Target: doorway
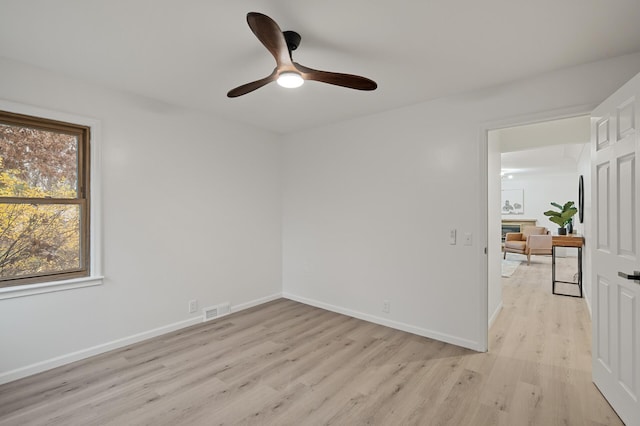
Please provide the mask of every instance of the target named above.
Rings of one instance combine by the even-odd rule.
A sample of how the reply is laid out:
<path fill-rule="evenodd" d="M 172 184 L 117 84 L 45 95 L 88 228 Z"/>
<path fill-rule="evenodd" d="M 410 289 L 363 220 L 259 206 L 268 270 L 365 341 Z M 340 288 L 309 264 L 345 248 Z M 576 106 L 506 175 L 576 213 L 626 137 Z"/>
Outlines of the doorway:
<path fill-rule="evenodd" d="M 584 113 L 557 118 L 551 118 L 526 124 L 518 123 L 508 123 L 487 130 L 487 195 L 488 215 L 487 232 L 488 316 L 489 329 L 503 308 L 502 285 L 503 254 L 502 249 L 503 223 L 542 226 L 555 233 L 557 227 L 542 213 L 552 208 L 551 202 L 564 204 L 567 200 L 577 202 L 579 176 L 583 174 L 585 183 L 590 181 L 590 117 Z M 503 211 L 503 189 L 516 201 L 517 207 Z M 518 267 L 527 268 L 526 256 L 509 253 L 508 257 Z M 585 235 L 585 224 L 580 223 L 576 214 L 573 225 L 578 233 Z M 583 253 L 583 269 L 587 272 L 590 267 L 589 254 Z M 583 281 L 585 293 L 591 294 L 588 279 Z M 589 277 L 586 272 L 582 277 Z"/>

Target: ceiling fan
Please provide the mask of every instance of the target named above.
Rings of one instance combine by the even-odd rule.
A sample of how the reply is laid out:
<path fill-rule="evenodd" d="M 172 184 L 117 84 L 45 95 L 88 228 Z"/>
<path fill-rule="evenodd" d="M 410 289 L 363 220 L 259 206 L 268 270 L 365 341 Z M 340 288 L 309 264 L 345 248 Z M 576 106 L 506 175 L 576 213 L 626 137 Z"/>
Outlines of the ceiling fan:
<path fill-rule="evenodd" d="M 276 67 L 269 76 L 237 87 L 228 92 L 227 96 L 232 98 L 247 94 L 273 81 L 277 81 L 280 86 L 292 88 L 297 87 L 303 84 L 305 80 L 311 80 L 359 90 L 371 91 L 377 89 L 377 83 L 370 79 L 361 76 L 315 70 L 293 61 L 292 56 L 292 51 L 296 50 L 300 42 L 301 38 L 299 34 L 293 31 L 282 31 L 276 22 L 266 15 L 251 11 L 247 16 L 248 25 L 256 36 L 274 57 L 276 61 Z"/>

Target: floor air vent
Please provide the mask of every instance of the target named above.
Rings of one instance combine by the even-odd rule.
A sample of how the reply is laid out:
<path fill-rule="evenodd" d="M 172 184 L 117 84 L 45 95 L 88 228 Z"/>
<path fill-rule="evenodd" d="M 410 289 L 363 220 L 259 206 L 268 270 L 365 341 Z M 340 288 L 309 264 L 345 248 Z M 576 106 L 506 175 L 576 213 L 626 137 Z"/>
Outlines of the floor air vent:
<path fill-rule="evenodd" d="M 221 304 L 209 307 L 203 309 L 203 322 L 204 322 L 226 315 L 230 313 L 230 302 L 226 302 Z"/>

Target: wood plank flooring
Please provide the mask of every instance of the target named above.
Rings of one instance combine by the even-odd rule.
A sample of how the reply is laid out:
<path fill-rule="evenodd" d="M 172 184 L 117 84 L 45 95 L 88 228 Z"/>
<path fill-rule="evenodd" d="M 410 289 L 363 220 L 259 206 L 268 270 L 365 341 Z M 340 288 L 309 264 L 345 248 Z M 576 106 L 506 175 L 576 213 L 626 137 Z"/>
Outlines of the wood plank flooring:
<path fill-rule="evenodd" d="M 617 425 L 622 424 L 591 381 L 590 322 L 584 300 L 550 295 L 550 258 L 535 256 L 530 267 L 523 263 L 510 278 L 504 278 L 504 308 L 490 332 L 490 352 L 480 353 L 282 299 L 274 302 L 0 386 L 0 425 L 380 425 Z M 569 262 L 558 267 L 568 269 L 574 265 Z"/>

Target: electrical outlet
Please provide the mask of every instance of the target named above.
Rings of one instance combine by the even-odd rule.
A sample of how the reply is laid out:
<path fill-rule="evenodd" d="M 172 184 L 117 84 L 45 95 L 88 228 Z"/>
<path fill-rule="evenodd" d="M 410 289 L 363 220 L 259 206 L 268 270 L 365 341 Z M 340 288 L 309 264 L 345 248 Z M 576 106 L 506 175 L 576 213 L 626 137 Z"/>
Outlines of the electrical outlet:
<path fill-rule="evenodd" d="M 389 313 L 390 311 L 390 301 L 388 300 L 384 300 L 383 303 L 382 311 L 385 313 Z"/>
<path fill-rule="evenodd" d="M 194 313 L 196 312 L 198 308 L 198 304 L 197 300 L 190 300 L 188 306 L 189 313 Z"/>
<path fill-rule="evenodd" d="M 472 234 L 470 233 L 465 233 L 464 236 L 464 245 L 469 246 L 473 245 L 472 244 Z"/>

